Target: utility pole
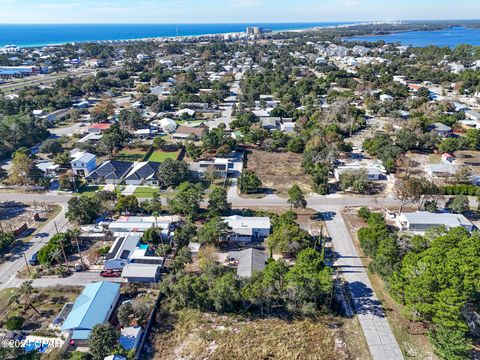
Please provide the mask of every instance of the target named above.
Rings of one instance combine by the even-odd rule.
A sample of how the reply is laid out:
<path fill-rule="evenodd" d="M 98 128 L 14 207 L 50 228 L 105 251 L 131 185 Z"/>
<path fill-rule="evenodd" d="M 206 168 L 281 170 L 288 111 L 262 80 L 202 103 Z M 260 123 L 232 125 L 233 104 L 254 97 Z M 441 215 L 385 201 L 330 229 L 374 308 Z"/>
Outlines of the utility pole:
<path fill-rule="evenodd" d="M 57 235 L 59 233 L 57 225 L 55 220 L 54 219 L 54 223 Z"/>
<path fill-rule="evenodd" d="M 66 268 L 67 266 L 67 271 L 69 266 L 64 248 L 63 242 L 62 244 L 60 241 L 60 245 L 62 252 L 65 262 Z"/>
<path fill-rule="evenodd" d="M 26 256 L 24 251 L 23 254 L 23 255 L 26 265 L 29 275 L 31 276 L 31 272 Z"/>
<path fill-rule="evenodd" d="M 78 241 L 78 237 L 76 235 L 74 236 L 76 243 L 78 252 L 80 259 L 81 265 L 82 263 L 82 267 L 85 271 L 85 265 L 83 261 L 82 255 L 80 249 L 79 243 Z"/>

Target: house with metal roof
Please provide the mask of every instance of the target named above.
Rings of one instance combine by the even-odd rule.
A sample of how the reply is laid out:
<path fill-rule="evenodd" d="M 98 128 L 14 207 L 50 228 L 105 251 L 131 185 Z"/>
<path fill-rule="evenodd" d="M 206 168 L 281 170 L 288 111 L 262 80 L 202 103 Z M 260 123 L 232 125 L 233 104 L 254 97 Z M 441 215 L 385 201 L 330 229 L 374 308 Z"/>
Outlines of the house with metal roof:
<path fill-rule="evenodd" d="M 144 264 L 133 263 L 126 265 L 123 269 L 121 276 L 129 282 L 146 283 L 154 283 L 160 281 L 161 266 L 154 264 Z"/>
<path fill-rule="evenodd" d="M 124 161 L 108 160 L 102 164 L 85 178 L 88 184 L 100 184 L 104 183 L 109 184 L 119 184 L 132 167 L 134 163 Z"/>
<path fill-rule="evenodd" d="M 226 237 L 226 240 L 231 241 L 247 242 L 256 241 L 261 241 L 270 234 L 271 223 L 269 217 L 245 217 L 237 215 L 222 218 L 231 229 L 229 233 Z"/>
<path fill-rule="evenodd" d="M 432 213 L 425 211 L 415 211 L 417 212 L 405 213 L 401 213 L 396 220 L 396 224 L 399 229 L 414 232 L 424 232 L 434 227 L 440 226 L 444 226 L 449 229 L 461 226 L 470 231 L 472 231 L 474 226 L 463 214 L 441 213 Z"/>
<path fill-rule="evenodd" d="M 120 284 L 111 282 L 103 282 L 89 283 L 77 298 L 71 311 L 61 327 L 62 331 L 71 343 L 77 345 L 83 345 L 87 344 L 90 333 L 94 326 L 108 321 L 118 301 L 120 294 Z"/>
<path fill-rule="evenodd" d="M 237 270 L 237 276 L 243 278 L 250 278 L 255 271 L 262 271 L 265 267 L 268 259 L 268 255 L 264 252 L 253 248 L 249 248 L 241 251 L 233 251 L 229 252 L 227 256 L 227 260 L 229 261 L 233 260 L 236 264 Z"/>

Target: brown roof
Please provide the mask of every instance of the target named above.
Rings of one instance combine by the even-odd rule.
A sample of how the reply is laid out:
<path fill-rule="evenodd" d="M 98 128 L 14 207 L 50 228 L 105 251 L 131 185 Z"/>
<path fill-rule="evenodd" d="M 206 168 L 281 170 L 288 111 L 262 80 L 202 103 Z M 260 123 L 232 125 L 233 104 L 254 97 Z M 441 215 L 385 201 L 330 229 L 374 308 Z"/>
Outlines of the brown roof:
<path fill-rule="evenodd" d="M 201 137 L 205 128 L 195 127 L 179 126 L 176 130 L 176 132 L 174 133 L 188 135 L 192 134 L 198 137 Z"/>

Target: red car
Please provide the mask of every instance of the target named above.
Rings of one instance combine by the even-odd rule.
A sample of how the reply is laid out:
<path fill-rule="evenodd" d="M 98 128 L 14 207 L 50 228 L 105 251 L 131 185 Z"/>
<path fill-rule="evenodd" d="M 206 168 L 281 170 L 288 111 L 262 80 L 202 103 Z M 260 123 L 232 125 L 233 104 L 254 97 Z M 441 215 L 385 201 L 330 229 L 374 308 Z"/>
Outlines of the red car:
<path fill-rule="evenodd" d="M 105 277 L 119 277 L 121 275 L 121 271 L 117 270 L 113 270 L 109 269 L 111 270 L 105 270 L 100 272 L 100 276 Z"/>

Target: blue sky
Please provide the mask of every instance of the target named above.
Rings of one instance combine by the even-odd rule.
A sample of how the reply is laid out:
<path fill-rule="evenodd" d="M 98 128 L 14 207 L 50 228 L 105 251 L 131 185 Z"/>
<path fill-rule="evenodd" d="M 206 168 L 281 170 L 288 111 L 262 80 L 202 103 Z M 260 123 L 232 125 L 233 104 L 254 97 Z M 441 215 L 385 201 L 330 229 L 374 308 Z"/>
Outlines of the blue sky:
<path fill-rule="evenodd" d="M 427 19 L 467 19 L 473 16 L 480 17 L 480 0 L 136 0 L 0 0 L 0 23 L 215 23 L 238 22 L 298 22 L 388 20 Z"/>

